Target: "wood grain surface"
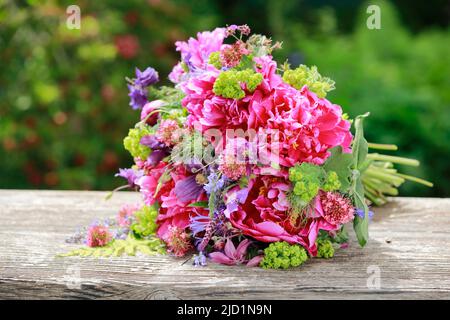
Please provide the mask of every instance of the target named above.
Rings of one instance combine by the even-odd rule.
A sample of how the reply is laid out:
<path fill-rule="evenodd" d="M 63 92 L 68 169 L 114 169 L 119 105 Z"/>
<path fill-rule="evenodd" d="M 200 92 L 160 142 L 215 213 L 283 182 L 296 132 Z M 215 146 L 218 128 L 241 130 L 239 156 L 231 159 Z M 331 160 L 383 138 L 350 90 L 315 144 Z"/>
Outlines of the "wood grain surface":
<path fill-rule="evenodd" d="M 398 198 L 382 208 L 375 208 L 375 217 L 370 227 L 370 243 L 362 250 L 355 241 L 353 233 L 349 248 L 338 250 L 333 260 L 311 259 L 299 268 L 279 271 L 256 268 L 222 266 L 210 263 L 207 267 L 193 267 L 192 262 L 167 256 L 103 258 L 57 258 L 56 254 L 66 252 L 78 246 L 66 244 L 64 240 L 80 226 L 87 225 L 95 218 L 112 217 L 123 203 L 133 203 L 139 201 L 138 193 L 117 192 L 111 200 L 105 201 L 106 192 L 68 191 L 30 191 L 2 190 L 0 196 L 0 299 L 7 299 L 348 299 L 450 299 L 450 199 L 426 198 Z"/>

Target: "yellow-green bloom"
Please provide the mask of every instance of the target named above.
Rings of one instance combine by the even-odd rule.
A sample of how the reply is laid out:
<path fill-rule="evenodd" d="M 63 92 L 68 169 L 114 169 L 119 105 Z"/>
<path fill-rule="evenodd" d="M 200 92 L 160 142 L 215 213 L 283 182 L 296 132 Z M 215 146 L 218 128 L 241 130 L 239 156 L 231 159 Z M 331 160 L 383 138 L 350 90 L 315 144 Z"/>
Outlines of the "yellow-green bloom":
<path fill-rule="evenodd" d="M 143 160 L 147 159 L 147 158 L 151 151 L 149 147 L 140 144 L 142 137 L 146 136 L 151 134 L 152 132 L 150 127 L 146 125 L 135 128 L 130 129 L 127 137 L 125 137 L 123 142 L 125 149 L 129 151 L 131 155 L 135 158 L 139 158 Z"/>
<path fill-rule="evenodd" d="M 305 65 L 301 65 L 295 69 L 289 69 L 285 71 L 282 78 L 287 83 L 299 90 L 305 85 L 307 85 L 309 90 L 317 94 L 317 97 L 324 98 L 329 91 L 335 89 L 335 82 L 329 78 L 321 76 L 318 71 L 316 65 L 309 68 Z"/>
<path fill-rule="evenodd" d="M 215 82 L 213 87 L 213 91 L 216 95 L 221 96 L 225 98 L 237 99 L 241 99 L 245 97 L 245 91 L 241 88 L 241 84 L 244 82 L 248 91 L 253 92 L 260 83 L 262 82 L 263 78 L 262 74 L 256 72 L 250 69 L 242 70 L 240 71 L 231 69 L 227 71 L 221 72 Z"/>
<path fill-rule="evenodd" d="M 284 242 L 279 242 L 271 243 L 264 251 L 264 258 L 261 260 L 260 265 L 262 268 L 269 269 L 278 269 L 280 268 L 285 269 L 291 267 L 297 267 L 304 263 L 308 258 L 306 250 L 302 247 L 298 245 L 290 245 L 289 243 L 282 241 Z"/>

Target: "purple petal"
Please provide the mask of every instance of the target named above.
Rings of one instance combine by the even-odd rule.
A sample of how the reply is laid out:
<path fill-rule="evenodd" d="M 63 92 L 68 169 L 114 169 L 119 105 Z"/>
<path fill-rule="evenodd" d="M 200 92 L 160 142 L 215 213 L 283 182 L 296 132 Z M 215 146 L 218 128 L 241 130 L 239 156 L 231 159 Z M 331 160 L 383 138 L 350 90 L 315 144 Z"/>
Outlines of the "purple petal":
<path fill-rule="evenodd" d="M 146 92 L 142 89 L 138 87 L 132 85 L 128 85 L 129 92 L 128 96 L 130 97 L 130 103 L 129 105 L 134 109 L 139 109 L 143 107 L 147 102 L 147 96 Z"/>
<path fill-rule="evenodd" d="M 160 141 L 153 135 L 145 135 L 147 136 L 143 136 L 140 141 L 140 144 L 148 147 L 154 150 L 166 148 L 166 145 Z"/>
<path fill-rule="evenodd" d="M 244 188 L 236 192 L 236 199 L 241 203 L 245 203 L 246 200 L 249 193 L 249 188 Z"/>
<path fill-rule="evenodd" d="M 356 212 L 358 216 L 364 219 L 365 218 L 365 214 L 364 209 L 358 209 L 360 208 L 356 209 Z M 374 214 L 374 212 L 370 210 L 369 209 L 368 214 L 369 219 L 372 219 Z"/>
<path fill-rule="evenodd" d="M 137 67 L 135 71 L 136 73 L 136 83 L 142 86 L 143 87 L 147 87 L 159 81 L 159 77 L 158 72 L 154 69 L 150 67 L 147 67 L 144 71 L 140 71 Z"/>
<path fill-rule="evenodd" d="M 163 150 L 153 150 L 148 157 L 147 162 L 149 164 L 153 166 L 157 165 L 157 164 L 169 154 L 167 151 Z"/>
<path fill-rule="evenodd" d="M 130 168 L 128 169 L 119 169 L 119 173 L 118 173 L 114 176 L 119 177 L 121 177 L 127 180 L 128 183 L 131 187 L 135 186 L 135 181 L 139 178 L 143 176 L 143 171 L 141 170 L 135 170 Z"/>
<path fill-rule="evenodd" d="M 186 178 L 182 180 L 177 182 L 174 189 L 176 195 L 180 201 L 184 202 L 188 202 L 197 199 L 201 193 L 203 189 L 202 186 L 197 183 L 194 175 Z"/>

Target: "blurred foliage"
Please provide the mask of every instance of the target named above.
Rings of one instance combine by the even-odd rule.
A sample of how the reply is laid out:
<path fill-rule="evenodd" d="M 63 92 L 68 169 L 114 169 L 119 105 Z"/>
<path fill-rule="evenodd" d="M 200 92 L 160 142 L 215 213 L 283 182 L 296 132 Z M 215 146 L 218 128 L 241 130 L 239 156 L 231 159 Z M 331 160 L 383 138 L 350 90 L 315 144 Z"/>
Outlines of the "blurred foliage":
<path fill-rule="evenodd" d="M 336 17 L 330 8 L 321 9 L 314 31 L 297 22 L 282 18 L 287 7 L 281 7 L 271 21 L 278 26 L 272 28 L 281 31 L 282 35 L 272 34 L 276 38 L 283 38 L 285 46 L 279 58 L 286 58 L 311 65 L 317 65 L 321 73 L 336 81 L 336 90 L 330 92 L 327 98 L 339 105 L 352 117 L 370 110 L 371 115 L 365 122 L 365 134 L 369 142 L 390 143 L 398 145 L 400 150 L 394 154 L 418 159 L 421 163 L 420 168 L 402 167 L 403 172 L 425 178 L 435 183 L 433 190 L 411 183 L 405 183 L 399 193 L 406 195 L 431 195 L 450 196 L 450 182 L 450 99 L 450 30 L 427 30 L 413 35 L 402 26 L 395 8 L 386 1 L 371 1 L 370 5 L 376 3 L 381 7 L 381 30 L 369 30 L 366 26 L 367 13 L 361 9 L 356 19 L 355 28 L 351 34 L 336 34 Z M 360 6 L 367 9 L 368 4 Z"/>
<path fill-rule="evenodd" d="M 93 1 L 7 1 L 0 4 L 0 130 L 0 188 L 108 189 L 120 183 L 113 175 L 119 168 L 131 165 L 132 160 L 123 148 L 122 141 L 130 126 L 135 123 L 138 114 L 129 108 L 125 76 L 134 76 L 134 67 L 144 68 L 150 64 L 159 70 L 161 77 L 166 77 L 178 56 L 174 49 L 174 41 L 186 38 L 201 29 L 214 27 L 217 23 L 208 1 L 197 1 L 197 6 L 193 7 L 180 1 L 115 1 L 111 0 Z M 71 30 L 66 27 L 66 7 L 75 3 L 81 8 L 81 30 Z"/>
<path fill-rule="evenodd" d="M 132 162 L 122 145 L 122 140 L 139 115 L 128 107 L 127 91 L 124 78 L 133 75 L 134 67 L 154 66 L 158 71 L 164 83 L 178 56 L 174 49 L 174 41 L 190 37 L 197 31 L 233 23 L 248 23 L 254 31 L 268 34 L 284 43 L 284 49 L 277 52 L 277 58 L 281 61 L 288 58 L 293 67 L 301 63 L 317 65 L 321 74 L 336 81 L 336 90 L 329 93 L 328 98 L 343 107 L 351 116 L 371 111 L 365 130 L 369 142 L 394 143 L 400 147 L 398 155 L 418 158 L 422 163 L 420 168 L 401 168 L 406 171 L 435 182 L 435 188 L 430 189 L 407 182 L 402 191 L 404 195 L 450 196 L 450 90 L 450 32 L 442 1 L 416 2 L 394 1 L 394 6 L 385 1 L 370 1 L 381 6 L 381 30 L 368 30 L 366 24 L 368 3 L 354 0 L 338 1 L 251 0 L 245 1 L 170 0 L 126 1 L 42 1 L 36 0 L 20 1 L 2 0 L 0 4 L 0 181 L 0 188 L 111 189 L 121 183 L 112 176 L 121 167 L 128 167 Z M 69 30 L 66 26 L 66 7 L 75 3 L 81 8 L 81 30 Z"/>

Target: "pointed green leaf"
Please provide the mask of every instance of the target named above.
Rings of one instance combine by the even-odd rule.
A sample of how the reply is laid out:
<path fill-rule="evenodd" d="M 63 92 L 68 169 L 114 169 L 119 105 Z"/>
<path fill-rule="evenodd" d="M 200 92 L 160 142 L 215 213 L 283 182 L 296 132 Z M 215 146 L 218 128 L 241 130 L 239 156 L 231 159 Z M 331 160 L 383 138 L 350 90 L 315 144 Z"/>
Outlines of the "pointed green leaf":
<path fill-rule="evenodd" d="M 365 138 L 364 139 L 363 121 L 370 113 L 365 113 L 367 114 L 357 116 L 355 119 L 355 134 L 352 149 L 352 153 L 354 158 L 354 162 L 355 168 L 360 169 L 366 160 L 368 152 L 368 144 Z"/>
<path fill-rule="evenodd" d="M 188 207 L 199 207 L 208 208 L 208 202 L 204 201 L 197 201 L 199 202 L 195 202 L 188 205 Z"/>
<path fill-rule="evenodd" d="M 353 226 L 360 245 L 363 246 L 367 243 L 369 236 L 368 228 L 369 222 L 368 211 L 368 207 L 365 201 L 364 188 L 361 178 L 361 173 L 368 167 L 369 163 L 366 158 L 368 153 L 368 143 L 364 137 L 363 120 L 370 114 L 368 113 L 363 115 L 357 116 L 355 120 L 355 134 L 352 149 L 353 161 L 352 184 L 350 192 L 356 208 L 364 210 L 364 218 L 358 217 L 360 216 L 355 217 Z"/>

